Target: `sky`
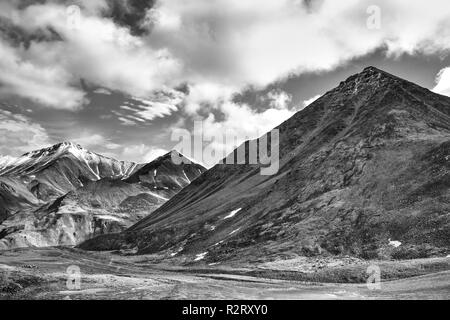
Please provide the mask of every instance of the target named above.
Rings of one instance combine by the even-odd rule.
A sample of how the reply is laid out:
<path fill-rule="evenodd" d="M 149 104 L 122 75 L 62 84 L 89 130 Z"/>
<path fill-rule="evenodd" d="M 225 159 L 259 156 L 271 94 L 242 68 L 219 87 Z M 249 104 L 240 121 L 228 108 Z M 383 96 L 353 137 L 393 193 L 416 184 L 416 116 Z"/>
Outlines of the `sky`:
<path fill-rule="evenodd" d="M 194 121 L 202 121 L 203 134 L 210 139 L 228 133 L 239 137 L 235 143 L 259 136 L 281 123 L 350 76 L 372 65 L 442 94 L 450 96 L 450 2 L 446 0 L 342 0 L 194 0 L 73 0 L 69 1 L 35 0 L 8 0 L 0 2 L 0 154 L 14 156 L 63 141 L 73 141 L 92 151 L 122 160 L 148 162 L 177 146 L 179 142 L 171 136 L 182 128 L 195 135 Z M 210 145 L 219 152 L 229 152 L 234 145 L 218 139 Z"/>

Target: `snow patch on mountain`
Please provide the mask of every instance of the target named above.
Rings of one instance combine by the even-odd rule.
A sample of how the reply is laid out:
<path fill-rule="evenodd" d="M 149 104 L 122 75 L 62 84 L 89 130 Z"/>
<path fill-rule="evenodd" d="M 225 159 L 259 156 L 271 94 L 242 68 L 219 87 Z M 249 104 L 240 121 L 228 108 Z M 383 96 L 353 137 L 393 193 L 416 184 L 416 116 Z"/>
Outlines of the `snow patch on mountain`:
<path fill-rule="evenodd" d="M 230 213 L 230 214 L 224 217 L 223 220 L 231 218 L 235 216 L 242 208 L 237 208 L 239 209 L 234 210 L 231 212 Z"/>
<path fill-rule="evenodd" d="M 399 241 L 391 241 L 391 239 L 387 240 L 389 241 L 389 245 L 396 248 L 400 246 L 401 246 L 402 243 Z"/>
<path fill-rule="evenodd" d="M 206 256 L 208 252 L 202 252 L 204 253 L 197 254 L 195 259 L 194 260 L 194 261 L 198 261 L 203 260 Z"/>
<path fill-rule="evenodd" d="M 10 156 L 0 156 L 0 170 L 1 170 L 5 167 L 11 165 L 9 164 L 13 163 L 17 161 L 17 158 Z"/>
<path fill-rule="evenodd" d="M 234 230 L 230 233 L 228 234 L 230 235 L 232 235 L 241 229 L 239 228 L 238 228 Z"/>

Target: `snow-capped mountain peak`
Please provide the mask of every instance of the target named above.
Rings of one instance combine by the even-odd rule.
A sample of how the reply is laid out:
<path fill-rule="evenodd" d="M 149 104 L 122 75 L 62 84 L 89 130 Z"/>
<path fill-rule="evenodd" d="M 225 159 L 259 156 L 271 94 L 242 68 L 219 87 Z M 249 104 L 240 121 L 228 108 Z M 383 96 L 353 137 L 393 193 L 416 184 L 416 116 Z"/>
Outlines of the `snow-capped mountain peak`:
<path fill-rule="evenodd" d="M 17 176 L 33 174 L 40 172 L 52 164 L 63 161 L 66 163 L 63 167 L 78 167 L 78 171 L 85 174 L 91 180 L 98 180 L 105 177 L 116 178 L 127 178 L 138 166 L 136 163 L 120 161 L 100 155 L 83 148 L 78 144 L 71 142 L 62 142 L 49 147 L 29 152 L 17 158 L 0 161 L 0 175 L 12 175 Z"/>
<path fill-rule="evenodd" d="M 16 157 L 8 156 L 1 156 L 0 154 L 0 169 L 1 171 L 4 167 L 8 166 L 16 161 L 17 161 L 17 159 Z"/>
<path fill-rule="evenodd" d="M 63 154 L 68 152 L 76 154 L 81 152 L 79 151 L 89 152 L 81 147 L 81 146 L 72 142 L 62 142 L 46 148 L 44 148 L 37 150 L 32 151 L 24 154 L 22 157 L 35 158 L 53 156 L 59 156 Z"/>

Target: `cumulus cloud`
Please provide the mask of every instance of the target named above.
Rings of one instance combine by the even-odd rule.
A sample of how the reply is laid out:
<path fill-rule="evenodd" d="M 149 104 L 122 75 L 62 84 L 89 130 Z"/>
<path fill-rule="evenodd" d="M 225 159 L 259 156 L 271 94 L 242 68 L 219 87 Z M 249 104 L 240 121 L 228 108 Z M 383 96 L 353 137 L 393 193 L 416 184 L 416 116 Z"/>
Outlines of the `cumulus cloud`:
<path fill-rule="evenodd" d="M 318 99 L 319 97 L 320 99 L 321 95 L 317 95 L 313 97 L 312 97 L 309 99 L 303 101 L 303 108 L 308 106 Z"/>
<path fill-rule="evenodd" d="M 41 29 L 50 28 L 61 37 L 61 41 L 33 41 L 29 47 L 14 48 L 4 40 L 0 40 L 2 53 L 7 54 L 8 60 L 0 65 L 2 76 L 3 91 L 21 95 L 52 107 L 76 108 L 82 105 L 84 93 L 77 83 L 81 79 L 103 87 L 124 92 L 141 97 L 146 96 L 170 83 L 174 73 L 178 72 L 179 64 L 166 48 L 153 48 L 145 43 L 141 38 L 130 33 L 129 28 L 115 24 L 113 20 L 102 17 L 100 12 L 81 11 L 79 15 L 69 12 L 66 5 L 53 3 L 38 3 L 26 7 L 20 10 L 12 5 L 8 6 L 4 4 L 0 15 L 4 18 L 14 14 L 14 21 L 26 32 L 35 32 Z"/>
<path fill-rule="evenodd" d="M 123 149 L 120 155 L 120 159 L 125 160 L 143 163 L 147 163 L 150 162 L 158 157 L 168 153 L 168 151 L 164 149 L 148 146 L 144 144 L 137 145 L 131 145 L 124 148 Z"/>
<path fill-rule="evenodd" d="M 194 145 L 194 151 L 190 150 L 179 150 L 184 154 L 193 158 L 207 167 L 211 167 L 238 146 L 247 140 L 258 138 L 292 116 L 295 111 L 285 108 L 281 109 L 277 108 L 270 108 L 260 112 L 256 111 L 246 104 L 241 104 L 227 100 L 215 106 L 216 111 L 220 111 L 221 116 L 219 121 L 211 112 L 207 117 L 201 118 L 196 118 L 194 128 L 190 133 L 191 143 L 195 143 L 196 137 L 202 137 L 202 146 Z M 180 137 L 176 130 L 187 129 L 183 127 L 175 127 L 172 132 L 176 138 Z M 184 145 L 183 141 L 176 141 Z M 180 145 L 174 147 L 176 150 Z M 201 150 L 202 154 L 197 153 Z"/>
<path fill-rule="evenodd" d="M 350 60 L 370 53 L 384 47 L 388 56 L 397 56 L 403 53 L 414 54 L 432 54 L 444 52 L 450 48 L 447 38 L 450 28 L 450 11 L 441 9 L 449 6 L 447 1 L 439 0 L 431 7 L 422 1 L 358 1 L 354 0 L 338 1 L 323 0 L 317 1 L 228 1 L 215 1 L 203 0 L 192 2 L 177 0 L 166 0 L 154 9 L 161 11 L 168 21 L 175 21 L 165 26 L 155 23 L 151 40 L 156 44 L 168 48 L 172 54 L 188 68 L 180 78 L 191 84 L 189 94 L 186 98 L 185 111 L 191 115 L 203 114 L 209 110 L 218 110 L 224 115 L 224 119 L 209 115 L 204 123 L 204 130 L 213 134 L 226 130 L 234 130 L 241 136 L 254 136 L 266 128 L 274 126 L 294 113 L 285 106 L 290 102 L 288 97 L 272 92 L 273 98 L 270 110 L 259 112 L 246 105 L 232 103 L 233 94 L 248 86 L 261 88 L 294 74 L 332 70 Z M 380 29 L 369 28 L 367 23 L 372 13 L 366 9 L 375 5 L 380 9 Z M 311 97 L 306 104 L 313 102 L 317 97 Z"/>
<path fill-rule="evenodd" d="M 154 42 L 166 47 L 185 64 L 189 66 L 189 77 L 194 81 L 199 79 L 220 84 L 240 86 L 247 84 L 263 86 L 293 73 L 329 70 L 352 58 L 364 55 L 378 48 L 386 46 L 390 54 L 425 52 L 430 53 L 439 51 L 450 46 L 446 40 L 449 30 L 449 11 L 441 9 L 449 6 L 445 0 L 437 0 L 431 7 L 422 1 L 361 1 L 352 0 L 340 1 L 309 1 L 310 5 L 304 5 L 305 2 L 288 0 L 260 1 L 220 0 L 216 1 L 202 0 L 191 2 L 179 0 L 166 0 L 154 9 L 162 12 L 172 20 L 180 22 L 169 28 L 156 24 L 151 37 Z M 381 11 L 381 29 L 374 30 L 367 27 L 368 14 L 366 9 L 377 4 Z"/>
<path fill-rule="evenodd" d="M 5 155 L 17 156 L 35 149 L 38 149 L 49 145 L 49 138 L 45 129 L 38 124 L 32 122 L 30 119 L 23 115 L 19 114 L 15 114 L 9 111 L 0 109 L 0 154 Z"/>
<path fill-rule="evenodd" d="M 291 95 L 281 90 L 271 90 L 267 95 L 268 101 L 269 99 L 269 104 L 272 108 L 279 109 L 283 109 L 287 108 L 292 99 Z"/>
<path fill-rule="evenodd" d="M 133 98 L 114 114 L 123 124 L 131 126 L 167 116 L 179 110 L 192 119 L 206 118 L 205 127 L 212 133 L 229 128 L 243 135 L 252 134 L 274 126 L 293 113 L 289 108 L 290 97 L 282 92 L 273 92 L 268 110 L 258 111 L 248 105 L 233 102 L 233 95 L 250 86 L 259 89 L 296 74 L 331 70 L 353 59 L 385 47 L 388 56 L 398 56 L 402 54 L 442 54 L 450 50 L 450 13 L 448 0 L 435 0 L 432 5 L 421 0 L 346 0 L 342 1 L 324 0 L 213 0 L 163 0 L 154 5 L 153 1 L 134 1 L 76 0 L 82 10 L 68 12 L 67 3 L 54 1 L 0 2 L 0 19 L 8 19 L 28 40 L 13 41 L 0 30 L 0 96 L 17 95 L 54 108 L 75 110 L 86 104 L 85 95 L 80 80 L 98 87 L 121 92 Z M 380 13 L 379 29 L 368 28 L 367 22 L 371 14 L 367 9 L 372 6 L 378 6 Z M 157 92 L 170 92 L 174 88 L 187 84 L 188 89 L 169 101 L 159 99 Z M 435 90 L 447 93 L 447 72 L 443 71 Z"/>
<path fill-rule="evenodd" d="M 98 0 L 94 2 L 78 0 L 83 9 L 71 25 L 66 5 L 55 2 L 40 2 L 19 8 L 16 1 L 2 5 L 1 16 L 14 18 L 15 23 L 28 32 L 49 29 L 60 36 L 60 41 L 33 42 L 28 49 L 12 50 L 3 42 L 3 50 L 24 63 L 14 64 L 9 69 L 2 65 L 3 82 L 7 83 L 6 91 L 27 96 L 54 107 L 61 106 L 71 108 L 82 104 L 82 93 L 75 83 L 81 78 L 98 85 L 145 99 L 155 90 L 175 86 L 180 83 L 189 83 L 195 87 L 231 88 L 236 91 L 248 85 L 263 86 L 295 73 L 329 70 L 351 59 L 367 54 L 380 47 L 386 47 L 389 55 L 442 52 L 449 49 L 450 15 L 447 0 L 435 0 L 432 6 L 420 0 L 409 1 L 367 0 L 362 1 L 350 0 L 341 1 L 321 0 L 306 1 L 280 0 L 257 1 L 253 0 L 200 0 L 193 2 L 178 0 L 164 0 L 154 6 L 152 1 L 144 1 L 137 8 L 135 2 L 128 1 L 122 5 L 117 1 L 109 2 Z M 381 9 L 380 29 L 374 30 L 367 27 L 368 14 L 366 9 L 374 4 Z M 39 80 L 34 76 L 42 71 L 49 87 L 58 88 L 59 96 L 39 89 Z M 8 79 L 14 73 L 18 79 Z M 197 106 L 187 103 L 187 109 Z M 110 8 L 109 13 L 105 15 L 105 8 Z"/>
<path fill-rule="evenodd" d="M 92 147 L 99 147 L 99 146 L 107 149 L 108 150 L 114 150 L 120 148 L 120 145 L 113 142 L 109 139 L 98 133 L 84 132 L 80 133 L 78 133 L 78 135 L 70 140 L 88 149 Z"/>
<path fill-rule="evenodd" d="M 47 64 L 47 65 L 34 64 L 26 58 L 30 50 L 38 54 L 46 55 L 44 48 L 35 48 L 34 46 L 28 50 L 21 48 L 10 48 L 0 41 L 0 80 L 0 95 L 18 95 L 48 106 L 60 109 L 74 109 L 81 106 L 84 102 L 84 92 L 70 85 L 72 79 L 70 73 L 60 66 Z"/>

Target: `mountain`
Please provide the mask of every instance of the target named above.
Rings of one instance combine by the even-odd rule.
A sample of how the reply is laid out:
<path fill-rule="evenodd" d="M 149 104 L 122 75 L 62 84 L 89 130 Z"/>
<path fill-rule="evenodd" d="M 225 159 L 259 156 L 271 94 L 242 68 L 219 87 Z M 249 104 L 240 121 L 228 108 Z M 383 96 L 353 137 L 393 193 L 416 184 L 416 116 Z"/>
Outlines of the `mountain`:
<path fill-rule="evenodd" d="M 280 166 L 278 173 L 271 176 L 261 175 L 259 165 L 232 165 L 218 164 L 198 178 L 150 215 L 120 234 L 100 236 L 82 243 L 79 248 L 90 250 L 106 250 L 137 247 L 138 254 L 157 253 L 166 258 L 190 262 L 211 263 L 223 261 L 253 262 L 316 255 L 351 255 L 364 258 L 414 258 L 444 254 L 450 247 L 450 98 L 436 94 L 426 89 L 373 67 L 368 67 L 358 74 L 352 76 L 279 126 L 280 140 L 279 144 Z"/>
<path fill-rule="evenodd" d="M 111 212 L 115 211 L 125 213 L 135 212 L 140 212 L 146 215 L 171 198 L 183 188 L 188 185 L 206 170 L 203 166 L 193 162 L 188 164 L 184 163 L 176 165 L 172 162 L 171 155 L 175 151 L 171 151 L 147 164 L 140 165 L 138 170 L 131 174 L 128 178 L 120 179 L 107 178 L 87 183 L 82 187 L 68 193 L 60 203 L 63 204 L 72 201 L 73 203 L 94 209 L 101 209 Z M 179 152 L 179 156 L 183 157 Z"/>
<path fill-rule="evenodd" d="M 0 173 L 5 167 L 10 166 L 10 164 L 15 162 L 16 160 L 17 162 L 17 158 L 10 156 L 0 156 Z"/>
<path fill-rule="evenodd" d="M 47 148 L 27 153 L 3 166 L 0 166 L 0 176 L 13 177 L 21 181 L 26 184 L 30 192 L 39 200 L 45 201 L 65 194 L 70 191 L 83 186 L 86 183 L 104 178 L 126 178 L 140 167 L 135 163 L 120 161 L 99 155 L 84 149 L 79 145 L 69 142 L 64 142 Z"/>
<path fill-rule="evenodd" d="M 79 145 L 69 142 L 63 142 L 50 147 L 27 153 L 17 158 L 6 156 L 0 158 L 0 223 L 7 218 L 18 212 L 29 211 L 49 201 L 53 201 L 69 192 L 81 187 L 85 184 L 104 178 L 126 178 L 142 166 L 134 163 L 119 161 L 96 154 L 84 149 Z"/>
<path fill-rule="evenodd" d="M 26 154 L 2 169 L 0 179 L 0 248 L 7 248 L 29 246 L 75 245 L 97 234 L 122 231 L 159 207 L 203 172 L 205 168 L 195 163 L 176 166 L 171 161 L 171 152 L 147 164 L 137 164 L 114 160 L 88 151 L 72 143 L 63 143 L 51 147 Z"/>

